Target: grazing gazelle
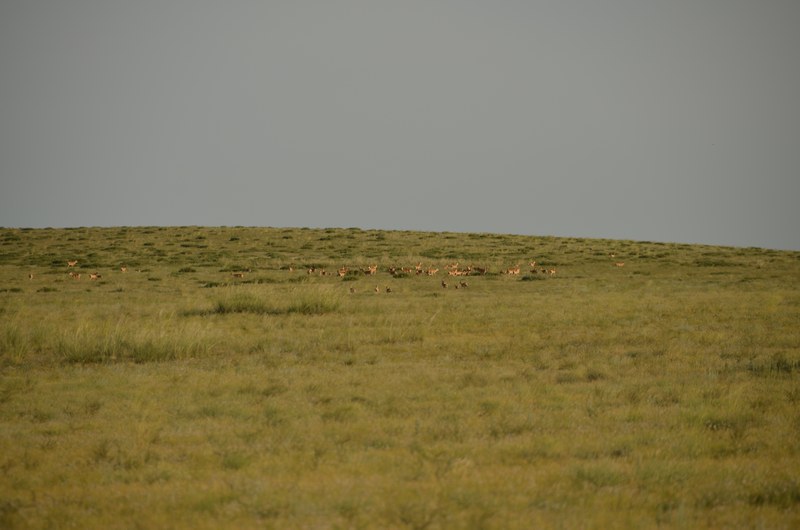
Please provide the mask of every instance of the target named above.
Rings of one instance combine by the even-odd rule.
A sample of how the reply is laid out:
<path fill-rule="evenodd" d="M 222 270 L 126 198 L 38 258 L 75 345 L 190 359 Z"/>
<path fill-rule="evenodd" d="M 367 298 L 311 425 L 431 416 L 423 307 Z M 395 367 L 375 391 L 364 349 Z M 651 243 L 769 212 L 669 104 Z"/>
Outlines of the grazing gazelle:
<path fill-rule="evenodd" d="M 97 273 L 90 273 L 90 279 L 92 280 L 96 280 L 102 278 L 101 274 Z"/>
<path fill-rule="evenodd" d="M 74 267 L 77 265 L 78 261 L 76 260 L 71 260 L 66 263 L 68 263 L 68 267 Z"/>
<path fill-rule="evenodd" d="M 624 267 L 625 265 L 625 263 L 623 262 L 616 262 L 615 265 L 617 267 Z"/>

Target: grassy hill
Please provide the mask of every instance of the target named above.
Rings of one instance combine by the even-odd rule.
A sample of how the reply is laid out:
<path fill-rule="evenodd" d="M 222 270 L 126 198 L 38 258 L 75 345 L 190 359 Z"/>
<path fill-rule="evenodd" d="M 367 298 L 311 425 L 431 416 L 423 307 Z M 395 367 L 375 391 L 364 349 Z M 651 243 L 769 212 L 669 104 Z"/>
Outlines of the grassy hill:
<path fill-rule="evenodd" d="M 124 227 L 60 229 L 0 229 L 0 527 L 163 528 L 705 528 L 740 527 L 797 528 L 800 524 L 800 252 L 645 242 L 480 234 L 285 228 Z"/>

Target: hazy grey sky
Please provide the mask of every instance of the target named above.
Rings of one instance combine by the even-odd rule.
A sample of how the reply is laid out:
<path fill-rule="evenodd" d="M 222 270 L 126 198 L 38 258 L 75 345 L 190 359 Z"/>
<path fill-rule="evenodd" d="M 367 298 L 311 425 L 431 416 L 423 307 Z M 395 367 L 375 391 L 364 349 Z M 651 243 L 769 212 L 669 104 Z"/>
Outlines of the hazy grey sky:
<path fill-rule="evenodd" d="M 800 249 L 800 4 L 798 0 L 361 0 L 282 1 L 232 0 L 0 0 L 0 226 L 211 225 L 306 226 L 468 231 L 687 242 Z"/>

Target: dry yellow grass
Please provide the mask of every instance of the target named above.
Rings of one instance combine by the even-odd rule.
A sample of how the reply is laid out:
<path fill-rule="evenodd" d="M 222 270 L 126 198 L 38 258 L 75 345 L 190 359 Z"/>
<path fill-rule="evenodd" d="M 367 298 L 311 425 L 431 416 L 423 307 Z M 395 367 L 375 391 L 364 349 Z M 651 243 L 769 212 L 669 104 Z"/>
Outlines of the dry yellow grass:
<path fill-rule="evenodd" d="M 795 528 L 800 525 L 800 254 L 768 250 L 476 234 L 440 234 L 343 229 L 149 228 L 0 231 L 0 527 L 162 528 L 703 528 L 742 527 Z M 441 268 L 453 262 L 489 268 L 489 274 L 469 278 L 467 289 L 441 288 L 442 275 L 388 274 L 388 267 Z M 501 270 L 534 260 L 559 274 L 502 275 Z M 65 259 L 78 259 L 82 280 L 69 278 Z M 307 275 L 309 267 L 335 271 L 346 265 L 347 275 Z M 376 276 L 353 272 L 378 263 Z M 89 282 L 89 270 L 103 277 Z"/>

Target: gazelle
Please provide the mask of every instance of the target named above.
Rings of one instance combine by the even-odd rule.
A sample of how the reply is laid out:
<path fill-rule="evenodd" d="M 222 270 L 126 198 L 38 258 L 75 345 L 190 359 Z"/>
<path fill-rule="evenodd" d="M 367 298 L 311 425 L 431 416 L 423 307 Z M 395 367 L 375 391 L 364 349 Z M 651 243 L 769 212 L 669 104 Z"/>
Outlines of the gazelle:
<path fill-rule="evenodd" d="M 437 268 L 429 268 L 426 272 L 427 275 L 432 276 L 438 273 L 439 269 Z"/>
<path fill-rule="evenodd" d="M 34 275 L 35 274 L 31 273 L 30 272 L 28 276 L 29 280 L 33 280 L 34 279 Z"/>
<path fill-rule="evenodd" d="M 78 261 L 76 260 L 71 260 L 66 263 L 68 263 L 68 267 L 75 267 L 78 263 Z"/>
<path fill-rule="evenodd" d="M 520 267 L 521 266 L 517 265 L 515 267 L 507 269 L 505 274 L 514 275 L 519 275 L 520 273 Z"/>
<path fill-rule="evenodd" d="M 623 262 L 616 262 L 615 265 L 617 267 L 624 267 L 625 265 L 625 263 Z"/>
<path fill-rule="evenodd" d="M 128 270 L 127 266 L 123 266 L 119 268 L 122 273 L 127 273 L 128 271 Z"/>
<path fill-rule="evenodd" d="M 234 272 L 230 274 L 233 276 L 231 277 L 238 278 L 243 278 L 244 276 L 244 272 Z"/>
<path fill-rule="evenodd" d="M 90 273 L 90 279 L 92 280 L 96 280 L 102 278 L 102 276 L 98 273 Z M 78 276 L 79 278 L 79 275 Z"/>
<path fill-rule="evenodd" d="M 441 285 L 443 288 L 447 288 L 448 284 L 443 280 L 441 281 Z"/>
<path fill-rule="evenodd" d="M 467 282 L 465 281 L 460 281 L 459 283 L 460 287 L 465 288 L 468 286 Z"/>

